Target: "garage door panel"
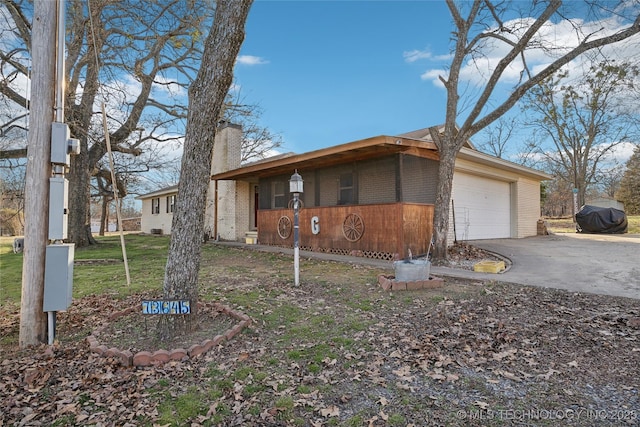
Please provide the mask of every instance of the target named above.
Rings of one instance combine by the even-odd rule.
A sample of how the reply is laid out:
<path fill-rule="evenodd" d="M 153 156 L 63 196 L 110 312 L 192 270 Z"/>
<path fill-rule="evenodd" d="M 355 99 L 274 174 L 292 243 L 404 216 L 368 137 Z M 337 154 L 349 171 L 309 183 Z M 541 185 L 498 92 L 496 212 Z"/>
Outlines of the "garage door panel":
<path fill-rule="evenodd" d="M 509 238 L 511 233 L 511 199 L 509 183 L 471 175 L 458 173 L 454 176 L 453 195 L 455 214 L 456 235 L 459 240 L 471 240 L 495 238 Z"/>

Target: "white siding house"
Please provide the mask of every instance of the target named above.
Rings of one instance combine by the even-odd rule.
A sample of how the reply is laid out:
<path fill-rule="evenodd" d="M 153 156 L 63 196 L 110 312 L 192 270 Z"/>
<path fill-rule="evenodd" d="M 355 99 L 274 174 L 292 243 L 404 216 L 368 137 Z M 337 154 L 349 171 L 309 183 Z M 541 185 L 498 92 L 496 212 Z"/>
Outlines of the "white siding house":
<path fill-rule="evenodd" d="M 230 181 L 215 182 L 211 181 L 208 192 L 205 219 L 205 232 L 211 237 L 226 240 L 238 240 L 243 237 L 246 230 L 249 200 L 247 184 Z M 175 201 L 178 196 L 178 185 L 175 185 L 136 197 L 142 202 L 141 232 L 152 234 L 170 234 L 174 212 Z M 224 121 L 219 126 L 214 144 L 211 174 L 223 172 L 240 167 L 241 155 L 242 127 Z"/>

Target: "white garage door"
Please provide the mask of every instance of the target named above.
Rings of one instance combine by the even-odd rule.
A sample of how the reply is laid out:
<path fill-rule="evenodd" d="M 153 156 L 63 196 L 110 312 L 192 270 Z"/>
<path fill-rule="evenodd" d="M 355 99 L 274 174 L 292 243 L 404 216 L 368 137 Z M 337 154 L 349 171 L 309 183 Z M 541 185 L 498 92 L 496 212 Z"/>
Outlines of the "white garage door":
<path fill-rule="evenodd" d="M 460 173 L 455 173 L 453 183 L 453 197 L 455 213 L 455 224 L 457 240 L 470 240 L 500 238 L 511 238 L 511 200 L 509 183 Z"/>

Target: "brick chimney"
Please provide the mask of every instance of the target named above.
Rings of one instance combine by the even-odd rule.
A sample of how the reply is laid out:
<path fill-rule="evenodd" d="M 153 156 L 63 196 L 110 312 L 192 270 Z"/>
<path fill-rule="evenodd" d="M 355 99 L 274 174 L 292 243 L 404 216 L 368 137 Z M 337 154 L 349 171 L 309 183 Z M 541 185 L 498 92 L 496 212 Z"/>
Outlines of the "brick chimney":
<path fill-rule="evenodd" d="M 216 182 L 211 182 L 209 189 L 205 225 L 212 238 L 235 241 L 245 230 L 239 230 L 237 214 L 237 183 L 233 181 L 219 181 L 216 188 Z M 218 124 L 213 151 L 211 173 L 216 174 L 239 168 L 241 163 L 242 126 L 221 120 Z"/>
<path fill-rule="evenodd" d="M 212 174 L 222 173 L 234 169 L 239 168 L 241 164 L 242 126 L 225 121 L 219 122 L 214 144 L 212 163 Z"/>

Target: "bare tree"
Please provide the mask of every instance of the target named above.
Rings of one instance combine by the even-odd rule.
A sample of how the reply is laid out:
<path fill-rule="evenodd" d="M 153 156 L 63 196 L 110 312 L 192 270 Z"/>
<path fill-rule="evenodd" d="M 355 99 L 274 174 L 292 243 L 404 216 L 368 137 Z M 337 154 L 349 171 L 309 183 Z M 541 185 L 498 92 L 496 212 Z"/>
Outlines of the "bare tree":
<path fill-rule="evenodd" d="M 284 144 L 281 135 L 273 133 L 271 130 L 258 124 L 258 120 L 262 114 L 262 110 L 259 105 L 253 104 L 247 104 L 241 101 L 239 94 L 234 100 L 232 96 L 228 95 L 223 114 L 224 120 L 234 123 L 242 125 L 243 133 L 241 147 L 241 162 L 242 164 L 263 159 L 272 155 Z"/>
<path fill-rule="evenodd" d="M 180 196 L 177 201 L 172 223 L 172 234 L 163 287 L 165 298 L 190 299 L 192 312 L 188 320 L 196 316 L 198 296 L 197 282 L 200 265 L 202 238 L 204 231 L 204 219 L 207 189 L 209 184 L 216 125 L 220 116 L 226 96 L 233 79 L 233 67 L 245 35 L 244 26 L 253 0 L 219 0 L 216 5 L 215 16 L 213 26 L 206 40 L 201 66 L 195 81 L 189 91 L 189 111 L 178 192 Z M 161 334 L 170 334 L 177 330 L 182 330 L 190 326 L 190 321 L 182 323 L 177 317 L 165 317 L 164 325 L 161 329 Z"/>
<path fill-rule="evenodd" d="M 637 145 L 631 157 L 626 164 L 626 169 L 620 184 L 620 188 L 617 195 L 625 204 L 625 209 L 628 214 L 635 215 L 640 214 L 640 145 Z"/>
<path fill-rule="evenodd" d="M 573 203 L 572 187 L 564 181 L 556 179 L 545 183 L 545 196 L 544 203 L 542 207 L 543 216 L 556 217 L 569 217 L 572 215 Z"/>
<path fill-rule="evenodd" d="M 121 203 L 128 194 L 140 194 L 144 193 L 142 175 L 152 171 L 155 173 L 163 170 L 174 163 L 173 152 L 167 149 L 166 144 L 159 144 L 149 139 L 147 144 L 139 144 L 141 154 L 133 156 L 117 152 L 112 154 L 114 168 L 115 186 L 112 178 L 111 167 L 106 157 L 100 160 L 93 172 L 93 179 L 91 195 L 93 200 L 100 200 L 102 206 L 99 217 L 101 226 L 98 234 L 103 237 L 108 219 L 109 205 L 115 198 L 114 190 L 117 189 L 119 198 Z M 137 138 L 146 140 L 141 129 Z"/>
<path fill-rule="evenodd" d="M 27 124 L 28 112 L 22 108 L 16 108 L 15 103 L 7 99 L 3 99 L 0 95 L 0 160 L 7 159 L 11 159 L 26 158 L 27 132 Z"/>
<path fill-rule="evenodd" d="M 620 187 L 621 182 L 625 172 L 625 168 L 624 165 L 616 165 L 609 168 L 601 168 L 598 173 L 598 177 L 596 179 L 600 192 L 606 197 L 613 199 L 615 199 L 617 193 Z"/>
<path fill-rule="evenodd" d="M 539 144 L 538 153 L 546 158 L 550 172 L 578 190 L 578 206 L 584 205 L 587 191 L 591 185 L 596 183 L 604 161 L 616 146 L 626 141 L 637 118 L 636 112 L 626 113 L 623 107 L 625 95 L 633 85 L 639 73 L 637 68 L 628 63 L 603 62 L 591 66 L 588 72 L 581 78 L 571 81 L 569 73 L 564 71 L 546 80 L 535 87 L 527 93 L 525 107 L 535 115 L 530 124 L 540 130 L 544 138 Z M 544 140 L 551 140 L 553 149 L 545 150 Z"/>
<path fill-rule="evenodd" d="M 174 141 L 181 137 L 187 108 L 182 101 L 184 93 L 196 74 L 201 55 L 202 29 L 211 19 L 209 0 L 149 2 L 144 0 L 125 0 L 116 2 L 109 0 L 69 0 L 67 14 L 67 52 L 65 73 L 66 89 L 66 116 L 72 135 L 80 140 L 81 153 L 73 158 L 69 175 L 69 239 L 81 247 L 90 243 L 90 186 L 92 174 L 106 151 L 106 147 L 99 106 L 102 100 L 109 108 L 108 117 L 110 140 L 113 151 L 135 155 L 140 153 L 142 140 L 129 138 L 140 126 L 148 130 L 148 138 L 159 142 Z M 0 45 L 1 76 L 0 81 L 0 94 L 18 105 L 27 106 L 26 94 L 20 91 L 15 82 L 28 77 L 28 64 L 31 30 L 32 2 L 23 0 L 1 0 L 12 27 L 6 33 L 12 37 L 13 43 Z"/>
<path fill-rule="evenodd" d="M 515 118 L 511 118 L 501 117 L 491 126 L 484 129 L 481 134 L 481 143 L 476 146 L 481 151 L 485 152 L 499 158 L 503 158 L 506 153 L 507 146 L 510 145 L 511 139 L 519 124 Z"/>
<path fill-rule="evenodd" d="M 0 229 L 1 227 L 0 235 L 7 233 L 11 235 L 19 235 L 23 234 L 24 228 L 24 195 L 25 173 L 25 162 L 20 160 L 10 159 L 0 160 Z"/>
<path fill-rule="evenodd" d="M 456 156 L 466 141 L 481 130 L 501 117 L 531 89 L 586 52 L 627 39 L 640 32 L 640 17 L 636 9 L 632 9 L 628 24 L 621 30 L 613 32 L 603 30 L 585 34 L 576 23 L 575 30 L 577 44 L 554 51 L 549 63 L 537 70 L 530 70 L 527 54 L 533 49 L 545 49 L 545 44 L 539 32 L 553 19 L 565 19 L 561 12 L 562 0 L 552 0 L 542 3 L 537 2 L 531 3 L 530 18 L 507 21 L 506 16 L 512 16 L 517 3 L 476 0 L 466 3 L 460 3 L 453 0 L 446 0 L 454 25 L 452 58 L 447 75 L 439 77 L 447 92 L 446 115 L 444 129 L 432 128 L 430 134 L 439 151 L 439 178 L 435 208 L 434 222 L 435 260 L 442 261 L 447 259 L 447 238 L 453 175 Z M 489 44 L 498 45 L 504 49 L 504 53 L 490 71 L 485 83 L 475 96 L 466 96 L 461 100 L 461 72 L 466 63 L 478 60 L 482 55 L 482 48 Z M 498 95 L 496 89 L 506 71 L 515 68 L 520 70 L 520 79 L 505 96 Z M 625 19 L 621 12 L 617 19 Z"/>
<path fill-rule="evenodd" d="M 24 225 L 24 197 L 26 154 L 26 148 L 15 148 L 26 146 L 27 135 L 24 112 L 15 117 L 11 115 L 10 108 L 3 103 L 0 109 L 0 218 L 2 233 L 22 234 Z"/>

